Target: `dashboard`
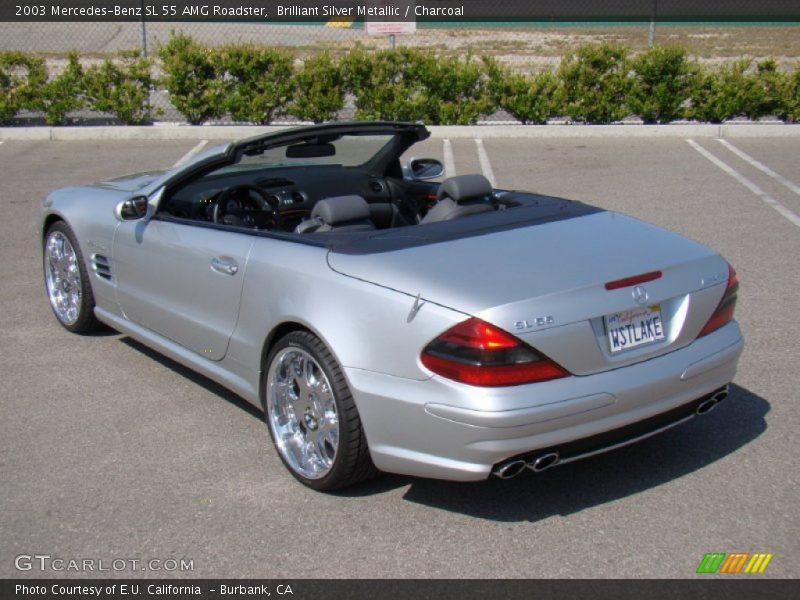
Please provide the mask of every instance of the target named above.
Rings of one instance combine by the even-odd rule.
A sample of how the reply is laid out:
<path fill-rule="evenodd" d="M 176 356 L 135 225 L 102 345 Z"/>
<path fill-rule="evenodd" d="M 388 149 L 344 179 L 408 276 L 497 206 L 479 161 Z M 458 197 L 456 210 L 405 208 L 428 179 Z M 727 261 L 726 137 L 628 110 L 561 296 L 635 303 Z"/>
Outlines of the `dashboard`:
<path fill-rule="evenodd" d="M 280 230 L 292 231 L 298 223 L 309 216 L 314 205 L 320 199 L 356 193 L 365 198 L 379 217 L 388 210 L 390 215 L 393 198 L 392 187 L 386 179 L 374 176 L 357 167 L 344 167 L 336 165 L 316 165 L 305 167 L 275 168 L 253 170 L 247 169 L 209 174 L 168 194 L 161 210 L 175 217 L 207 222 L 215 222 L 215 214 L 237 215 L 238 219 L 227 224 L 259 228 L 259 224 L 269 222 L 255 213 L 277 211 Z"/>

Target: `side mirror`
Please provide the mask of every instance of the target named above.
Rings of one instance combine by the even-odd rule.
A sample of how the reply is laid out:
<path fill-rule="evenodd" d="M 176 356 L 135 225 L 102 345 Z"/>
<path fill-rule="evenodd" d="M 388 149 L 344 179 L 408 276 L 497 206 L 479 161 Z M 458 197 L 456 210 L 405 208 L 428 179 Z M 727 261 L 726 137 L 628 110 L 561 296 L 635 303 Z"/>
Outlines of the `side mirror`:
<path fill-rule="evenodd" d="M 412 158 L 409 161 L 405 170 L 409 179 L 417 181 L 434 179 L 439 177 L 444 174 L 445 170 L 444 166 L 439 160 L 431 158 Z"/>
<path fill-rule="evenodd" d="M 148 207 L 148 198 L 143 196 L 136 197 L 124 200 L 117 204 L 115 211 L 116 217 L 121 221 L 128 221 L 140 219 L 147 215 Z"/>

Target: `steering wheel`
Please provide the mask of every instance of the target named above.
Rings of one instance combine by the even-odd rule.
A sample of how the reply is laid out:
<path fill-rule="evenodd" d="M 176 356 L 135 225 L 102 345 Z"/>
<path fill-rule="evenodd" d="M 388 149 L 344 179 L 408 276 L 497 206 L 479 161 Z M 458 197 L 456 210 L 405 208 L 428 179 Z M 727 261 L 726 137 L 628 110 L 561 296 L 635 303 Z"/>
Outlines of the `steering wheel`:
<path fill-rule="evenodd" d="M 243 227 L 249 227 L 260 230 L 264 229 L 277 230 L 281 229 L 283 225 L 279 211 L 279 206 L 270 202 L 266 193 L 259 187 L 249 184 L 243 184 L 226 188 L 217 198 L 213 208 L 212 219 L 214 223 Z M 263 207 L 250 196 L 251 192 L 256 194 L 263 201 Z"/>

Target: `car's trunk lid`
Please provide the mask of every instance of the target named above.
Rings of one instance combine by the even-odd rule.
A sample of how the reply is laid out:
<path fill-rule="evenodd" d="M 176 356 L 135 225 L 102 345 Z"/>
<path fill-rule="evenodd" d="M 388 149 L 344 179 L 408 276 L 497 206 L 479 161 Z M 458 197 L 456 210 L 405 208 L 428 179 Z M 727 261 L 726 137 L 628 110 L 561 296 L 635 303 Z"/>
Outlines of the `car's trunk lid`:
<path fill-rule="evenodd" d="M 335 246 L 329 257 L 330 266 L 338 272 L 388 287 L 486 320 L 520 337 L 576 374 L 585 374 L 614 368 L 656 356 L 690 343 L 711 315 L 723 291 L 728 268 L 723 259 L 704 246 L 663 229 L 626 216 L 610 212 L 596 213 L 443 242 L 422 244 L 388 252 L 363 255 L 337 252 Z M 605 317 L 626 311 L 641 310 L 643 306 L 658 309 L 663 323 L 664 338 L 612 353 Z M 649 298 L 642 304 L 637 303 L 632 294 L 635 285 L 607 291 L 605 283 L 658 270 L 662 276 L 642 284 Z"/>

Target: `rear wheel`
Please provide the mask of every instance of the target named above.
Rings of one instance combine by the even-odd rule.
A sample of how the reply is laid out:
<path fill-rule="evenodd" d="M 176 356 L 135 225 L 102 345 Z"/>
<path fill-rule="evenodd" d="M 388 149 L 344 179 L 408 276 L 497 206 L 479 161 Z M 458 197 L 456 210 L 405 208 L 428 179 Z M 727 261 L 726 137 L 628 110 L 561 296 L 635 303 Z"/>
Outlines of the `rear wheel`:
<path fill-rule="evenodd" d="M 326 346 L 312 333 L 297 330 L 280 339 L 273 348 L 267 360 L 268 369 L 265 381 L 265 416 L 272 439 L 282 461 L 295 478 L 313 489 L 327 491 L 351 485 L 375 475 L 376 471 L 370 457 L 366 439 L 356 407 L 340 367 Z"/>
<path fill-rule="evenodd" d="M 64 221 L 58 221 L 47 230 L 43 243 L 44 277 L 49 303 L 56 317 L 62 326 L 74 333 L 86 333 L 96 330 L 100 325 L 94 314 L 95 303 L 91 286 L 80 249 L 70 228 Z"/>

